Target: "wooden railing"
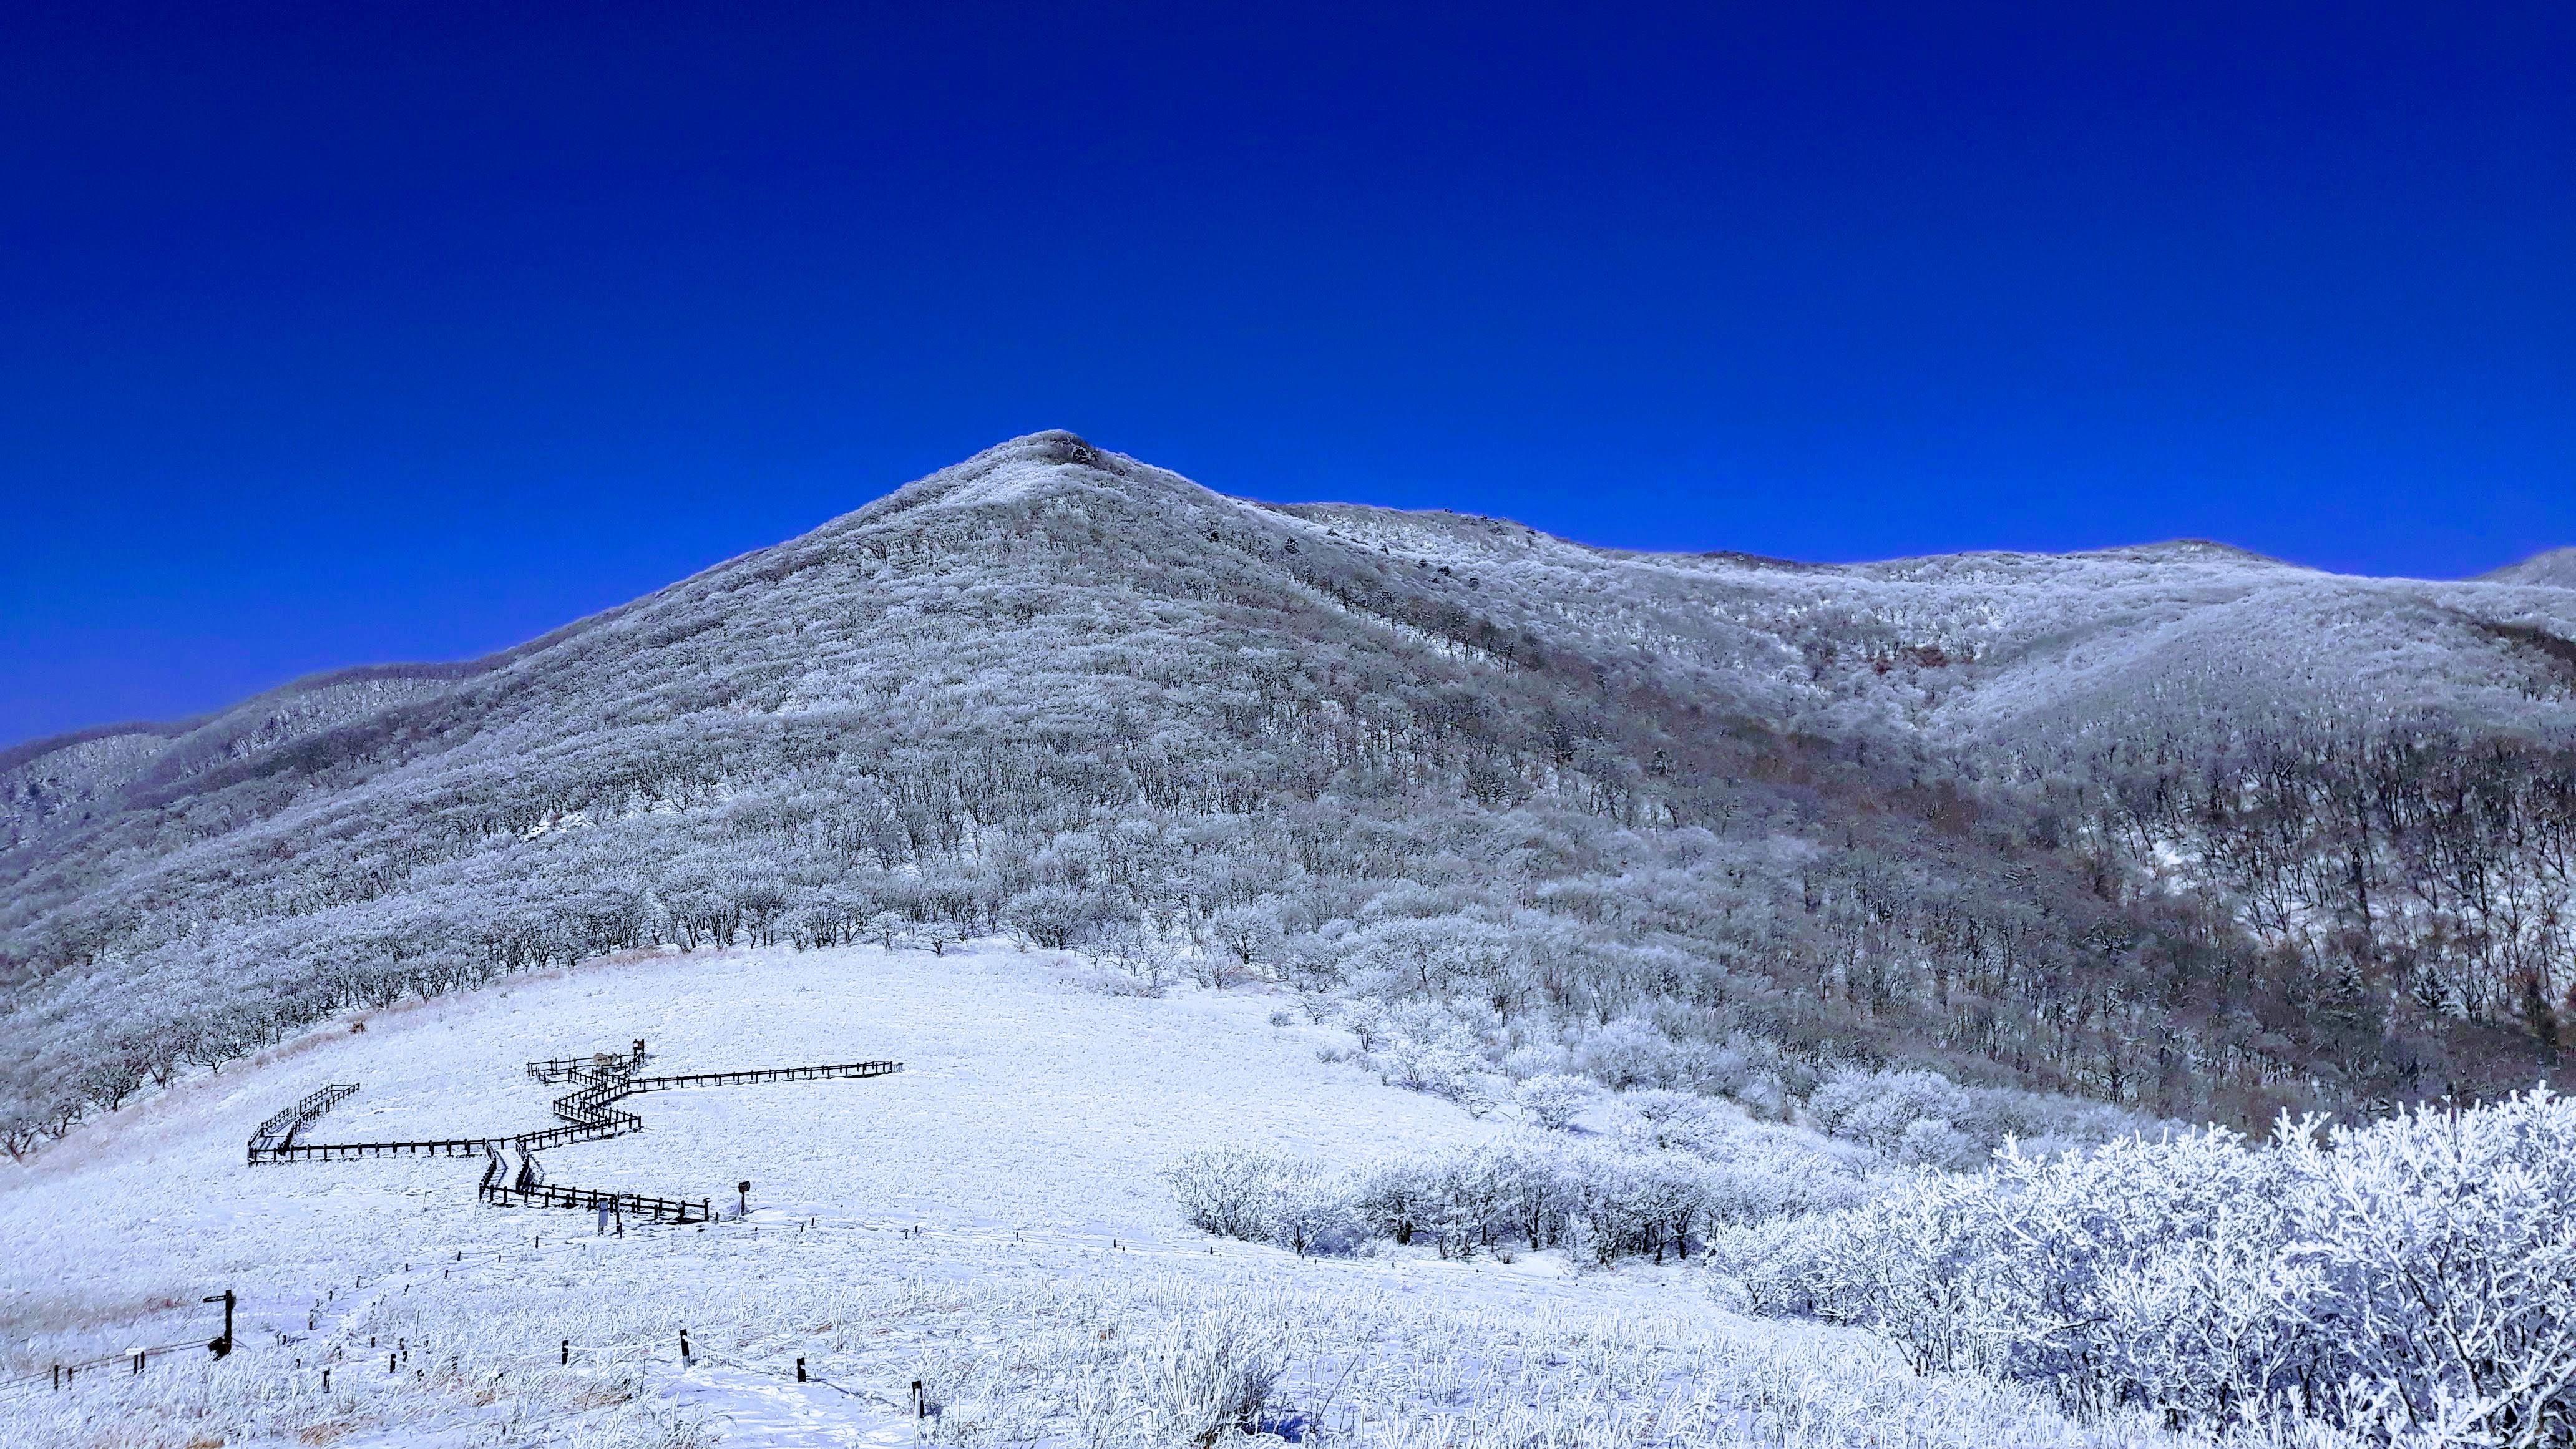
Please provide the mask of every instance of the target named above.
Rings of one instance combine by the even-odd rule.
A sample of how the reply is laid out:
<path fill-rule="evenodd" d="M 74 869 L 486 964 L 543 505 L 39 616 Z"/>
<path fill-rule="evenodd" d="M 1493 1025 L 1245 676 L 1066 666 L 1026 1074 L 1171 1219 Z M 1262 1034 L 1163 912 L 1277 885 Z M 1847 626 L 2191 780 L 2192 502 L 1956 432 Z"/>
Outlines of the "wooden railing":
<path fill-rule="evenodd" d="M 293 1152 L 293 1139 L 313 1119 L 360 1089 L 360 1083 L 330 1084 L 307 1095 L 290 1108 L 283 1109 L 262 1122 L 249 1144 L 249 1162 L 289 1160 Z"/>
<path fill-rule="evenodd" d="M 713 1221 L 711 1198 L 692 1201 L 543 1183 L 527 1187 L 495 1185 L 481 1191 L 483 1200 L 496 1206 L 521 1206 L 613 1212 L 617 1215 L 687 1224 Z"/>
<path fill-rule="evenodd" d="M 642 1092 L 704 1086 L 786 1081 L 873 1077 L 902 1071 L 903 1062 L 876 1061 L 819 1066 L 794 1067 L 706 1073 L 635 1079 L 630 1085 L 632 1091 Z"/>
<path fill-rule="evenodd" d="M 481 1154 L 490 1159 L 477 1195 L 493 1205 L 591 1209 L 683 1223 L 711 1221 L 710 1202 L 547 1184 L 537 1177 L 535 1153 L 577 1142 L 603 1140 L 644 1130 L 641 1118 L 612 1104 L 637 1093 L 725 1085 L 883 1076 L 903 1070 L 902 1062 L 880 1061 L 638 1077 L 633 1074 L 648 1059 L 639 1040 L 631 1054 L 545 1060 L 525 1064 L 528 1075 L 547 1084 L 579 1083 L 579 1089 L 553 1100 L 550 1110 L 566 1125 L 504 1137 L 305 1144 L 294 1139 L 307 1124 L 359 1089 L 359 1084 L 332 1084 L 265 1120 L 247 1144 L 249 1164 L 342 1160 L 409 1155 L 455 1157 Z M 523 1163 L 518 1178 L 509 1180 L 502 1148 L 516 1149 Z"/>
<path fill-rule="evenodd" d="M 331 1161 L 409 1155 L 457 1157 L 474 1155 L 495 1144 L 493 1139 L 444 1139 L 436 1140 L 324 1143 L 320 1144 L 288 1143 L 266 1151 L 253 1144 L 250 1159 L 253 1164 L 295 1161 Z"/>

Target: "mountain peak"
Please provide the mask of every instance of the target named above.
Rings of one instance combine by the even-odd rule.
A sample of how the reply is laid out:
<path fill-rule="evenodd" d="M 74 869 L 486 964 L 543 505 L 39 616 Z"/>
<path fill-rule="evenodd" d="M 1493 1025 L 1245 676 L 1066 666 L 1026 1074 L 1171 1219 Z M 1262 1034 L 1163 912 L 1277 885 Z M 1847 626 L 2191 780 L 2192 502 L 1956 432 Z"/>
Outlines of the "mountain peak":
<path fill-rule="evenodd" d="M 1045 429 L 1012 438 L 977 453 L 956 467 L 971 468 L 979 464 L 990 466 L 1006 461 L 1097 466 L 1109 455 L 1076 433 L 1061 429 Z"/>
<path fill-rule="evenodd" d="M 1130 458 L 1101 448 L 1068 430 L 1050 429 L 1011 438 L 903 487 L 849 516 L 848 522 L 873 523 L 911 510 L 963 508 L 1010 501 L 1059 487 L 1119 487 L 1147 476 L 1172 477 Z"/>

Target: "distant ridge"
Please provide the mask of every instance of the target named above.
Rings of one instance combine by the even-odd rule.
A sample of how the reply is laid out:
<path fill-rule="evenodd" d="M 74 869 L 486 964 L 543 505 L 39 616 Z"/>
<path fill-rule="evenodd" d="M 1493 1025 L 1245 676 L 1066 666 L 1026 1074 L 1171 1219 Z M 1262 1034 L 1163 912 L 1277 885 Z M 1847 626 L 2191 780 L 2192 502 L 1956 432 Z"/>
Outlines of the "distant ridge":
<path fill-rule="evenodd" d="M 2480 576 L 2480 581 L 2514 584 L 2576 588 L 2576 545 L 2548 550 L 2516 563 Z"/>

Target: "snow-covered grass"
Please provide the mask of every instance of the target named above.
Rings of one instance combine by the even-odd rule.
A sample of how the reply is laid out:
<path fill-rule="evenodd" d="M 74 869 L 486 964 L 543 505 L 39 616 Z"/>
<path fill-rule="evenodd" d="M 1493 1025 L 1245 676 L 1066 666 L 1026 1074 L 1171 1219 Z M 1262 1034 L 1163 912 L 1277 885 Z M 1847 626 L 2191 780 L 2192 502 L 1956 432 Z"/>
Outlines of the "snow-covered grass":
<path fill-rule="evenodd" d="M 986 947 L 928 954 L 862 949 L 654 957 L 549 974 L 341 1024 L 93 1124 L 0 1182 L 0 1327 L 9 1375 L 214 1333 L 205 1293 L 242 1294 L 239 1352 L 217 1365 L 201 1349 L 0 1396 L 0 1442 L 74 1445 L 477 1444 L 1175 1443 L 1232 1428 L 1243 1409 L 1275 1431 L 1381 1444 L 2073 1444 L 2149 1442 L 2144 1430 L 2071 1427 L 2029 1390 L 1911 1373 L 1888 1347 L 1854 1332 L 1744 1320 L 1717 1310 L 1683 1270 L 1580 1272 L 1555 1254 L 1463 1264 L 1398 1253 L 1322 1263 L 1181 1227 L 1159 1170 L 1186 1152 L 1246 1139 L 1317 1157 L 1473 1145 L 1508 1129 L 1315 1057 L 1318 1028 L 1270 1025 L 1275 995 L 1186 990 L 1156 1001 L 1071 990 L 1052 956 Z M 555 1180 L 727 1200 L 737 1178 L 754 1182 L 750 1220 L 598 1238 L 589 1215 L 478 1206 L 472 1159 L 244 1166 L 241 1145 L 261 1117 L 326 1081 L 365 1085 L 310 1132 L 313 1140 L 483 1134 L 544 1124 L 548 1089 L 521 1074 L 526 1059 L 620 1046 L 641 1035 L 665 1071 L 901 1058 L 896 1077 L 658 1093 L 636 1100 L 646 1132 L 547 1155 Z M 915 1379 L 936 1412 L 913 1415 Z"/>
<path fill-rule="evenodd" d="M 1170 1221 L 1160 1170 L 1174 1153 L 1248 1132 L 1321 1151 L 1367 1141 L 1476 1141 L 1494 1131 L 1439 1103 L 1315 1061 L 1309 1040 L 1265 1024 L 1273 1000 L 1217 992 L 1149 1002 L 1055 988 L 1042 954 L 952 952 L 944 957 L 861 949 L 659 957 L 519 979 L 502 987 L 369 1016 L 362 1035 L 339 1024 L 85 1130 L 5 1179 L 0 1202 L 15 1250 L 0 1277 L 13 1320 L 63 1325 L 170 1296 L 193 1299 L 235 1262 L 292 1263 L 301 1287 L 347 1282 L 441 1247 L 510 1240 L 501 1215 L 473 1203 L 481 1159 L 408 1159 L 245 1168 L 241 1145 L 260 1118 L 327 1082 L 357 1081 L 364 1088 L 308 1130 L 307 1141 L 481 1136 L 547 1126 L 550 1090 L 523 1075 L 525 1061 L 648 1041 L 656 1073 L 894 1058 L 908 1070 L 889 1078 L 656 1093 L 636 1100 L 648 1132 L 547 1155 L 551 1179 L 676 1196 L 729 1198 L 738 1178 L 756 1182 L 756 1203 L 776 1213 L 1083 1231 Z"/>

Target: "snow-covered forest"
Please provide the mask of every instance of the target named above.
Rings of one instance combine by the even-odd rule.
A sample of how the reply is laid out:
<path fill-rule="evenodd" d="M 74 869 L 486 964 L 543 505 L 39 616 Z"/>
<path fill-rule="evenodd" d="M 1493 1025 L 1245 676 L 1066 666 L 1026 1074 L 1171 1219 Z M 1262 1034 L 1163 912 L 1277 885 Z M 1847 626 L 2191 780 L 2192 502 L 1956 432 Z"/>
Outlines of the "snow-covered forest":
<path fill-rule="evenodd" d="M 275 692 L 210 720 L 21 748 L 0 761 L 6 1141 L 18 1153 L 179 1073 L 227 1062 L 321 1016 L 636 947 L 922 941 L 999 933 L 1091 955 L 1111 984 L 1264 979 L 1362 1015 L 1426 1084 L 1458 1094 L 1543 1073 L 1724 1095 L 1778 1116 L 1841 1070 L 1927 1068 L 1972 1087 L 2076 1094 L 2145 1116 L 2262 1127 L 2279 1109 L 2362 1108 L 2527 1088 L 2554 1060 L 2571 987 L 2569 851 L 2576 834 L 2576 590 L 2530 582 L 2442 584 L 2335 577 L 2188 542 L 2067 557 L 1991 555 L 1848 567 L 1598 551 L 1489 518 L 1246 504 L 1057 433 L 997 447 L 811 533 L 475 665 L 357 670 Z"/>
<path fill-rule="evenodd" d="M 830 1368 L 838 1433 L 992 1442 L 1198 1443 L 1228 1427 L 1396 1445 L 2565 1445 L 2576 1430 L 2572 1108 L 2543 1088 L 2576 1008 L 2576 597 L 2549 560 L 2476 584 L 2337 578 L 2206 544 L 1832 567 L 1593 550 L 1489 518 L 1244 503 L 1058 433 L 1008 443 L 816 530 L 486 661 L 356 669 L 286 687 L 207 720 L 96 730 L 0 755 L 0 1139 L 16 1163 L 0 1197 L 15 1242 L 5 1376 L 173 1335 L 213 1275 L 256 1279 L 266 1356 L 0 1407 L 35 1437 L 384 1431 L 676 1445 L 813 1406 L 781 1383 L 790 1357 Z M 769 1218 L 553 1250 L 540 1281 L 502 1273 L 523 1225 L 456 1192 L 435 1163 L 365 1167 L 350 1187 L 240 1163 L 242 1125 L 333 1081 L 375 1080 L 345 1111 L 421 1133 L 507 1119 L 516 1061 L 640 1035 L 708 1067 L 914 1055 L 910 1069 L 806 1118 L 655 1105 L 647 1134 L 581 1148 L 606 1182 L 762 1178 Z M 371 1363 L 390 1336 L 385 1376 L 307 1383 L 316 1365 Z M 687 1325 L 730 1358 L 670 1359 L 665 1339 Z"/>

